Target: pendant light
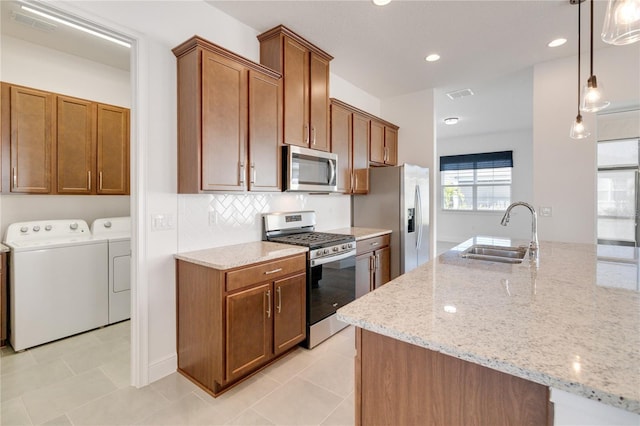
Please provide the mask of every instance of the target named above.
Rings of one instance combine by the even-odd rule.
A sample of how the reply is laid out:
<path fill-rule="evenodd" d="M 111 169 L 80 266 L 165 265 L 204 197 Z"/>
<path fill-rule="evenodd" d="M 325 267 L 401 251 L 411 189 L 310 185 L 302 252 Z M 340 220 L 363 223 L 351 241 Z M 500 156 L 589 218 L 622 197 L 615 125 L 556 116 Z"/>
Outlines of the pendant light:
<path fill-rule="evenodd" d="M 640 40 L 640 0 L 609 0 L 605 17 L 603 29 L 601 35 L 603 41 L 610 44 L 617 45 L 624 45 L 633 43 Z"/>
<path fill-rule="evenodd" d="M 584 86 L 583 93 L 581 111 L 594 112 L 599 111 L 609 106 L 610 102 L 604 99 L 602 91 L 598 86 L 596 77 L 593 72 L 593 27 L 594 1 L 590 0 L 590 76 L 587 81 L 587 84 Z"/>
<path fill-rule="evenodd" d="M 578 4 L 578 79 L 577 77 L 578 85 L 578 110 L 576 118 L 571 127 L 570 133 L 570 137 L 574 139 L 583 139 L 589 136 L 590 134 L 585 127 L 582 118 L 580 111 L 580 83 L 581 75 L 580 77 L 581 47 L 581 36 L 580 5 L 583 0 L 575 0 Z"/>

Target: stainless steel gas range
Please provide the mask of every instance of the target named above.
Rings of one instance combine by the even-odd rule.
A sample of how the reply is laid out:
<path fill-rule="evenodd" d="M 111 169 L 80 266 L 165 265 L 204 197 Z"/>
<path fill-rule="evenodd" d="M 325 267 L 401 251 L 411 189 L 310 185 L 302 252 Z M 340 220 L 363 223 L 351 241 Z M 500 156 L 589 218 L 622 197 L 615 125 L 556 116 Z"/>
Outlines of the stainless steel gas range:
<path fill-rule="evenodd" d="M 356 247 L 355 238 L 349 235 L 315 232 L 316 216 L 314 211 L 300 211 L 296 212 L 270 213 L 263 215 L 263 240 L 281 243 L 305 246 L 309 248 L 307 259 L 307 336 L 304 346 L 311 349 L 348 325 L 336 319 L 336 310 L 355 299 L 355 263 Z"/>

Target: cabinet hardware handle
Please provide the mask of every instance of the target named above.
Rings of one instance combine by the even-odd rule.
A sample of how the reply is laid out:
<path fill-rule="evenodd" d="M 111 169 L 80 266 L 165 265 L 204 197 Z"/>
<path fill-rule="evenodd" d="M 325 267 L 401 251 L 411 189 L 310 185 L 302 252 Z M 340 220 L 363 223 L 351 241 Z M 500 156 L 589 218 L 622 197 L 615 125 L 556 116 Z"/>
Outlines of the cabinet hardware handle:
<path fill-rule="evenodd" d="M 267 275 L 273 274 L 278 272 L 282 271 L 282 268 L 278 268 L 270 271 L 265 271 L 264 274 Z"/>
<path fill-rule="evenodd" d="M 374 264 L 375 262 L 373 255 L 372 257 L 369 257 L 369 269 L 370 271 L 374 270 L 375 266 Z"/>
<path fill-rule="evenodd" d="M 305 141 L 304 143 L 308 145 L 309 143 L 310 134 L 309 130 L 309 126 L 308 124 L 304 124 L 304 129 Z"/>
<path fill-rule="evenodd" d="M 271 294 L 270 290 L 267 290 L 266 294 L 267 298 L 267 318 L 270 318 L 271 316 Z"/>
<path fill-rule="evenodd" d="M 281 313 L 282 296 L 281 293 L 281 287 L 278 287 L 276 290 L 278 298 L 277 307 L 277 313 Z"/>
<path fill-rule="evenodd" d="M 16 167 L 13 167 L 12 169 L 13 187 L 16 188 L 17 188 L 17 174 Z"/>
<path fill-rule="evenodd" d="M 102 190 L 103 188 L 103 174 L 101 170 L 99 173 L 99 190 Z"/>
<path fill-rule="evenodd" d="M 375 269 L 378 270 L 380 269 L 380 255 L 378 254 L 376 255 L 375 256 Z"/>
<path fill-rule="evenodd" d="M 370 243 L 371 246 L 375 246 L 379 245 L 379 242 L 374 242 Z"/>
<path fill-rule="evenodd" d="M 316 145 L 316 132 L 315 127 L 312 126 L 312 144 L 315 145 Z"/>
<path fill-rule="evenodd" d="M 251 176 L 250 183 L 255 183 L 256 179 L 256 170 L 255 163 L 251 163 L 250 167 L 251 171 Z"/>
<path fill-rule="evenodd" d="M 386 147 L 384 147 L 383 161 L 388 161 L 388 148 Z"/>
<path fill-rule="evenodd" d="M 91 191 L 91 172 L 89 169 L 88 174 L 88 190 Z"/>
<path fill-rule="evenodd" d="M 245 184 L 245 167 L 244 163 L 240 162 L 239 167 L 239 177 L 240 185 L 244 186 Z"/>

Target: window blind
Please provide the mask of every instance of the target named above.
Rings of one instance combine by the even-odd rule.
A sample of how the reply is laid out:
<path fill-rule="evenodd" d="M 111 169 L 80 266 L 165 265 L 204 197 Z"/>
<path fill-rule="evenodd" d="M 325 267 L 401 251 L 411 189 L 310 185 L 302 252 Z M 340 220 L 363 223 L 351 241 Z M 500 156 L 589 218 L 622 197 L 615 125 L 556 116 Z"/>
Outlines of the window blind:
<path fill-rule="evenodd" d="M 512 151 L 502 151 L 498 152 L 458 155 L 440 157 L 440 171 L 466 170 L 473 169 L 502 168 L 505 167 L 513 167 L 513 160 Z"/>

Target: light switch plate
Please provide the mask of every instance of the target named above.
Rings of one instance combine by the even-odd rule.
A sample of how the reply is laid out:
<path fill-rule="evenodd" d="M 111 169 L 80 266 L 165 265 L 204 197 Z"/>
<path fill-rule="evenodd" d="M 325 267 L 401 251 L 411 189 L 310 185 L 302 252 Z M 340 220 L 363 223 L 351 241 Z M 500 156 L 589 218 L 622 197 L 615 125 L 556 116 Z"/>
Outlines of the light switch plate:
<path fill-rule="evenodd" d="M 166 230 L 170 230 L 175 228 L 175 224 L 174 215 L 167 213 L 156 213 L 151 215 L 151 220 L 152 230 L 155 231 Z"/>
<path fill-rule="evenodd" d="M 552 215 L 552 207 L 544 206 L 542 207 L 540 207 L 540 216 L 545 217 L 551 217 Z"/>

